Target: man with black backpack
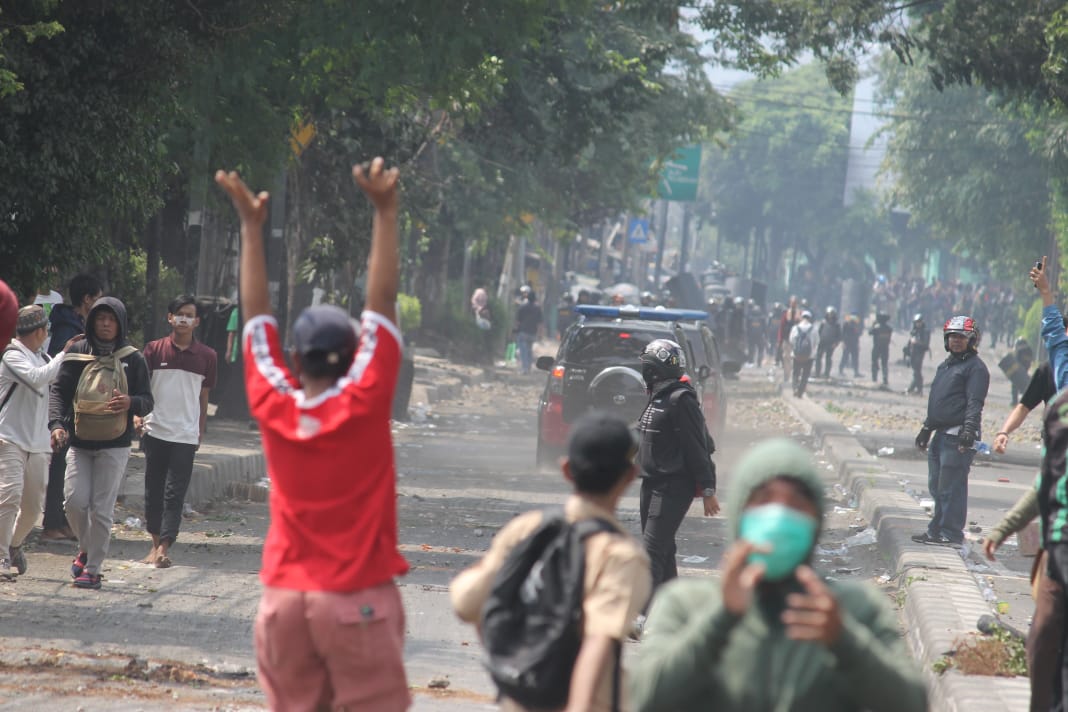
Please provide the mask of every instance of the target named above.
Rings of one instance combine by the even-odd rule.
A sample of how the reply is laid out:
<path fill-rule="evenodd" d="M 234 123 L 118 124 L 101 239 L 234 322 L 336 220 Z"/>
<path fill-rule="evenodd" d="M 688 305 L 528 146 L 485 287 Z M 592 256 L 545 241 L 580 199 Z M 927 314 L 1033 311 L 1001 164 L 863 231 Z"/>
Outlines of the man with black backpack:
<path fill-rule="evenodd" d="M 65 506 L 67 518 L 78 540 L 79 551 L 70 567 L 75 587 L 94 590 L 101 587 L 101 569 L 109 547 L 116 500 L 130 454 L 133 430 L 133 416 L 144 416 L 153 409 L 148 369 L 143 355 L 127 342 L 127 322 L 125 304 L 112 297 L 101 297 L 87 313 L 87 338 L 69 351 L 50 392 L 49 424 L 53 452 L 70 445 L 66 455 Z"/>
<path fill-rule="evenodd" d="M 790 334 L 789 341 L 793 355 L 793 390 L 795 397 L 801 398 L 805 392 L 812 369 L 815 354 L 819 354 L 820 335 L 814 326 L 811 312 L 806 310 L 802 313 L 800 322 L 794 326 Z"/>
<path fill-rule="evenodd" d="M 453 606 L 461 620 L 477 625 L 487 651 L 488 669 L 501 692 L 503 710 L 559 710 L 591 712 L 625 709 L 620 660 L 622 643 L 651 592 L 649 562 L 640 545 L 627 535 L 614 516 L 619 501 L 635 477 L 637 444 L 625 423 L 609 416 L 591 413 L 574 424 L 562 473 L 575 489 L 561 511 L 531 511 L 512 520 L 497 534 L 484 558 L 455 578 L 450 587 Z"/>

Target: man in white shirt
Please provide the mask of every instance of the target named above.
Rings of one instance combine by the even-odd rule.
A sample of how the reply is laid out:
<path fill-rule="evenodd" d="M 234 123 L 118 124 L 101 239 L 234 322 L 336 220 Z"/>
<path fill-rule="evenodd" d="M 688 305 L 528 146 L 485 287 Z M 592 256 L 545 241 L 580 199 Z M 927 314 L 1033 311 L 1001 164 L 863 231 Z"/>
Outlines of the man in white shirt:
<path fill-rule="evenodd" d="M 25 573 L 27 565 L 21 546 L 42 511 L 51 446 L 48 425 L 48 387 L 57 375 L 65 355 L 73 345 L 84 338 L 80 335 L 70 339 L 55 359 L 49 361 L 42 351 L 48 332 L 48 319 L 44 309 L 37 304 L 19 309 L 16 328 L 17 337 L 5 349 L 0 360 L 0 580 L 14 580 L 13 565 L 19 574 Z"/>
<path fill-rule="evenodd" d="M 209 390 L 215 386 L 217 374 L 217 356 L 214 350 L 198 341 L 194 334 L 200 321 L 195 299 L 189 295 L 181 295 L 172 301 L 168 310 L 168 321 L 172 328 L 172 334 L 145 345 L 144 354 L 150 373 L 154 407 L 144 420 L 145 435 L 141 439 L 146 458 L 145 475 L 145 513 L 146 529 L 152 537 L 152 549 L 143 561 L 163 569 L 171 566 L 169 551 L 178 536 L 185 495 L 191 479 L 195 455 L 206 429 Z"/>

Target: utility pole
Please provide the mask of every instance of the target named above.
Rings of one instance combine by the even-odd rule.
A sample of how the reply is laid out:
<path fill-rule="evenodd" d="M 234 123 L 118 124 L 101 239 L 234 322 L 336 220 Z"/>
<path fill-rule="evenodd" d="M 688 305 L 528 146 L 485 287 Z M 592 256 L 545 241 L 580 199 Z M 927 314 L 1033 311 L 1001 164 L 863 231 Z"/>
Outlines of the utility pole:
<path fill-rule="evenodd" d="M 667 237 L 669 202 L 665 200 L 660 200 L 660 219 L 658 229 L 656 234 L 657 240 L 657 249 L 655 258 L 654 277 L 654 290 L 659 292 L 661 285 L 661 277 L 663 257 L 666 245 Z"/>
<path fill-rule="evenodd" d="M 686 203 L 683 209 L 683 219 L 678 272 L 680 274 L 686 272 L 689 258 L 690 242 L 690 227 L 692 216 L 692 211 L 690 203 Z"/>

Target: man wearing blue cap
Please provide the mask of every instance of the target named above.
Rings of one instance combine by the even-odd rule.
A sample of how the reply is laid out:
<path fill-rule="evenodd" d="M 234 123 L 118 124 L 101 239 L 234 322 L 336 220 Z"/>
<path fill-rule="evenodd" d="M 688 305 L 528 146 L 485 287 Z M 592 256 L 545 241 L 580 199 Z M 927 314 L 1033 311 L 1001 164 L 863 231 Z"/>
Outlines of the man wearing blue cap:
<path fill-rule="evenodd" d="M 305 309 L 292 326 L 294 372 L 284 362 L 278 325 L 270 311 L 262 231 L 267 213 L 268 194 L 252 194 L 236 173 L 217 172 L 215 181 L 229 194 L 241 218 L 240 302 L 244 321 L 245 378 L 250 411 L 259 424 L 271 482 L 270 503 L 271 524 L 264 547 L 261 577 L 264 587 L 255 628 L 258 675 L 272 709 L 333 709 L 390 711 L 406 709 L 411 702 L 403 665 L 404 612 L 394 578 L 407 572 L 408 565 L 398 551 L 394 460 L 390 427 L 391 402 L 401 358 L 401 335 L 395 323 L 399 267 L 397 234 L 398 170 L 386 169 L 378 157 L 368 166 L 355 166 L 354 179 L 375 207 L 365 309 L 358 328 L 341 308 L 327 305 Z"/>

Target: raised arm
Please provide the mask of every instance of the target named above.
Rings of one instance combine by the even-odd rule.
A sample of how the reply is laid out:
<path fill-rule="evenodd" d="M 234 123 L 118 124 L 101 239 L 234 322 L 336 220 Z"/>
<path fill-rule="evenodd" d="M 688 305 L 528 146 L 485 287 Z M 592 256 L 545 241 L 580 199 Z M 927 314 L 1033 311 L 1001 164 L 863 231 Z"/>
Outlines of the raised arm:
<path fill-rule="evenodd" d="M 399 259 L 397 222 L 399 201 L 398 188 L 399 172 L 397 168 L 384 169 L 384 159 L 377 157 L 368 165 L 356 165 L 353 169 L 353 175 L 356 182 L 375 208 L 372 231 L 372 243 L 368 263 L 367 296 L 366 309 L 379 314 L 395 323 L 397 319 L 396 306 L 399 278 Z"/>
<path fill-rule="evenodd" d="M 269 195 L 265 192 L 254 195 L 236 172 L 227 172 L 220 170 L 215 173 L 216 183 L 226 191 L 239 215 L 241 223 L 240 272 L 240 302 L 243 318 L 247 322 L 254 317 L 271 313 L 267 279 L 266 262 L 263 241 L 263 226 L 266 220 Z"/>
<path fill-rule="evenodd" d="M 1063 317 L 1060 311 L 1054 304 L 1054 297 L 1046 275 L 1047 257 L 1043 256 L 1041 269 L 1032 268 L 1029 275 L 1034 285 L 1039 291 L 1043 304 L 1041 335 L 1046 346 L 1054 376 L 1055 384 L 1058 391 L 1068 385 L 1068 336 L 1065 331 Z"/>

